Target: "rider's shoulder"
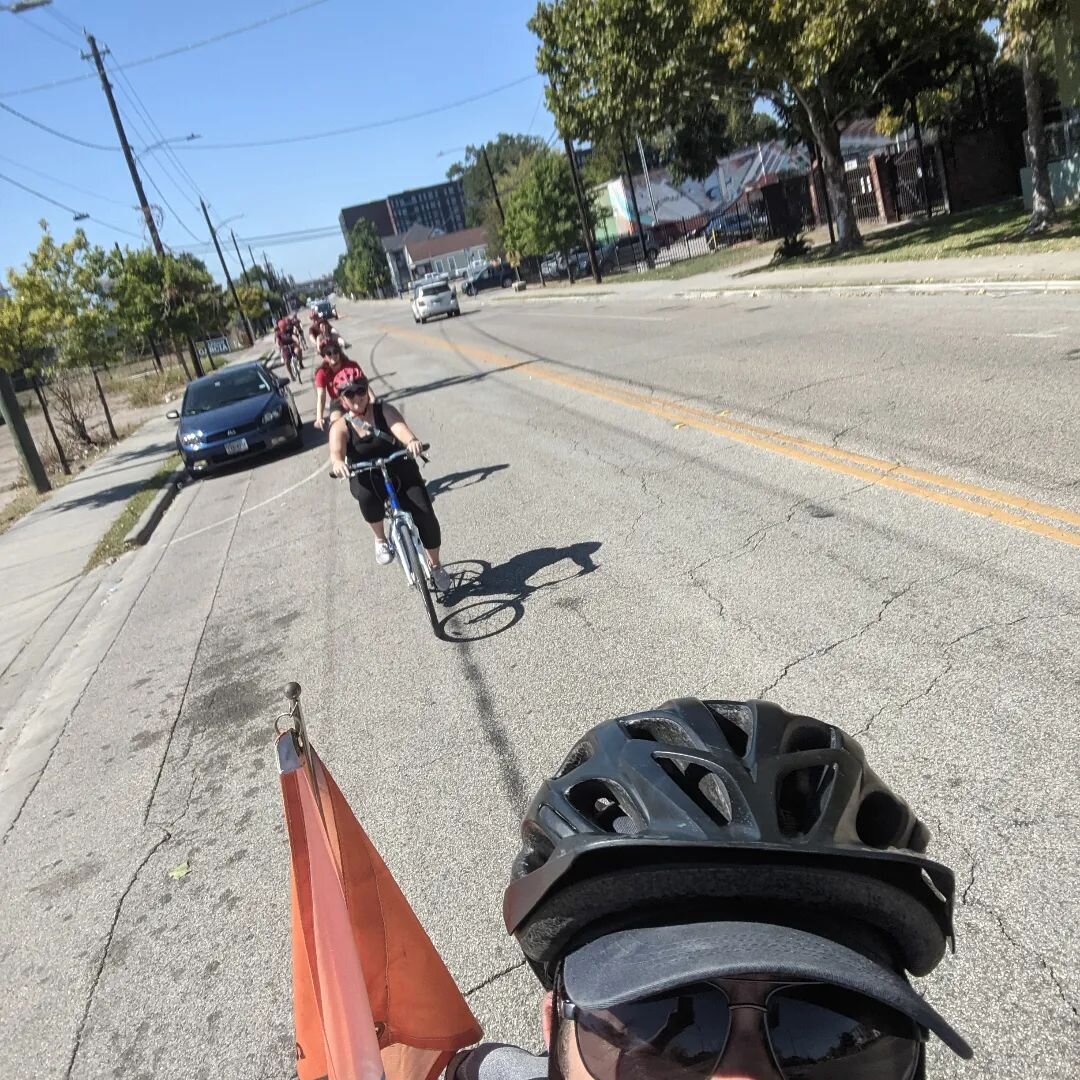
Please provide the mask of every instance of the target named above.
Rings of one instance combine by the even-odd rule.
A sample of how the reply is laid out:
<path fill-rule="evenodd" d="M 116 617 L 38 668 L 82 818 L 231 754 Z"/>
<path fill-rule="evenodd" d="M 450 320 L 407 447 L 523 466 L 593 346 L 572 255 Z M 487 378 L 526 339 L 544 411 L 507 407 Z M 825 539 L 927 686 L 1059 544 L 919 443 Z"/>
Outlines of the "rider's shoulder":
<path fill-rule="evenodd" d="M 451 1060 L 445 1072 L 445 1080 L 546 1080 L 548 1073 L 548 1059 L 546 1055 L 535 1055 L 516 1046 L 496 1043 L 483 1043 L 470 1049 L 459 1052 Z"/>

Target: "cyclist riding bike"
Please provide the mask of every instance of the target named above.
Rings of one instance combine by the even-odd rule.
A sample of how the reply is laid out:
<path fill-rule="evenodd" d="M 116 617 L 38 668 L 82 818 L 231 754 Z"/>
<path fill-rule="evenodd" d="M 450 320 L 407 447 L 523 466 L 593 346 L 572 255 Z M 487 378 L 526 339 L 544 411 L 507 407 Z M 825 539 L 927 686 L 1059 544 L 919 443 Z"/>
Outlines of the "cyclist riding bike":
<path fill-rule="evenodd" d="M 291 375 L 299 380 L 299 371 L 303 369 L 303 364 L 300 358 L 301 352 L 288 319 L 283 318 L 278 321 L 275 331 L 275 341 L 280 351 L 282 362 Z"/>
<path fill-rule="evenodd" d="M 330 338 L 320 347 L 319 351 L 323 361 L 315 371 L 313 379 L 316 390 L 315 413 L 314 425 L 321 431 L 328 417 L 331 424 L 344 413 L 335 384 L 340 382 L 341 385 L 365 377 L 361 366 L 346 356 L 338 342 Z"/>
<path fill-rule="evenodd" d="M 930 831 L 869 767 L 859 744 L 837 727 L 765 702 L 701 701 L 687 698 L 597 725 L 585 735 L 532 801 L 522 825 L 522 842 L 504 898 L 504 920 L 547 992 L 542 1012 L 550 1059 L 492 1043 L 458 1053 L 446 1071 L 447 1080 L 857 1080 L 922 1080 L 929 1031 L 963 1059 L 973 1056 L 968 1044 L 909 984 L 906 974 L 927 975 L 938 965 L 953 937 L 954 874 L 925 856 Z"/>
<path fill-rule="evenodd" d="M 349 475 L 348 465 L 384 458 L 404 447 L 412 457 L 393 462 L 388 468 L 402 507 L 412 515 L 429 562 L 435 587 L 444 594 L 452 588 L 451 578 L 440 562 L 441 528 L 432 506 L 430 497 L 415 460 L 422 452 L 423 445 L 394 406 L 373 400 L 366 377 L 354 378 L 343 372 L 335 376 L 335 387 L 346 413 L 333 421 L 329 436 L 329 449 L 332 471 L 342 478 Z M 349 477 L 352 494 L 358 501 L 362 515 L 375 534 L 375 559 L 380 566 L 389 564 L 395 555 L 384 534 L 385 496 L 381 474 L 366 472 Z"/>
<path fill-rule="evenodd" d="M 304 331 L 298 315 L 294 312 L 288 319 L 289 326 L 292 332 L 297 348 L 300 359 L 303 360 L 304 350 Z"/>

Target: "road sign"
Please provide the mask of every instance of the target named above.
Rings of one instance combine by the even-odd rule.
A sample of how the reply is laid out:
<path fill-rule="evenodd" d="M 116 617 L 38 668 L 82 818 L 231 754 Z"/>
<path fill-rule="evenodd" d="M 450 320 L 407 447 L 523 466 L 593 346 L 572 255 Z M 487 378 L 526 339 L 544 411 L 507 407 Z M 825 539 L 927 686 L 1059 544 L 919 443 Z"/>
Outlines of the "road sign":
<path fill-rule="evenodd" d="M 230 344 L 228 338 L 224 337 L 218 337 L 202 341 L 197 343 L 197 351 L 200 356 L 215 355 L 224 354 L 230 352 Z"/>

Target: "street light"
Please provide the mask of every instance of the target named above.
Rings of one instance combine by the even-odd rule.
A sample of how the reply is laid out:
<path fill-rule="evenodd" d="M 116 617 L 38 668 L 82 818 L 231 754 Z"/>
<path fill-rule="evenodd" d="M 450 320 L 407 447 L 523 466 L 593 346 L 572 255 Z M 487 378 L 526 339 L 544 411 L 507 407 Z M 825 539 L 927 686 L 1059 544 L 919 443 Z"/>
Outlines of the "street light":
<path fill-rule="evenodd" d="M 139 158 L 146 154 L 154 151 L 164 146 L 177 143 L 194 141 L 202 137 L 196 133 L 189 133 L 189 135 L 166 138 L 152 144 L 139 150 L 135 157 Z"/>
<path fill-rule="evenodd" d="M 16 2 L 9 4 L 0 4 L 0 12 L 9 12 L 14 14 L 18 14 L 51 4 L 53 0 L 16 0 Z"/>

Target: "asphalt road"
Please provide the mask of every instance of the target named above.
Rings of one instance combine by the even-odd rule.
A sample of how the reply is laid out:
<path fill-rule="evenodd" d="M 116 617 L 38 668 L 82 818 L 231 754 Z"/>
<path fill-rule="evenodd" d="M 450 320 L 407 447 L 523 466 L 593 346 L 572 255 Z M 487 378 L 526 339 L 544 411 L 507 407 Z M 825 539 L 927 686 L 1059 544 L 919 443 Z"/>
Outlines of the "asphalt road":
<path fill-rule="evenodd" d="M 501 926 L 500 901 L 526 800 L 587 724 L 679 695 L 771 699 L 858 732 L 876 769 L 924 815 L 936 833 L 931 851 L 958 872 L 958 950 L 922 988 L 977 1048 L 970 1066 L 932 1049 L 931 1076 L 1002 1079 L 1075 1077 L 1080 1062 L 1076 703 L 1080 694 L 1080 454 L 1076 426 L 1080 363 L 1075 302 L 1067 297 L 813 297 L 587 302 L 470 301 L 461 319 L 416 328 L 403 304 L 341 305 L 350 350 L 433 449 L 427 472 L 445 532 L 444 558 L 460 579 L 438 642 L 396 568 L 374 565 L 371 538 L 345 488 L 327 479 L 323 437 L 310 431 L 306 450 L 186 487 L 147 548 L 116 565 L 117 599 L 90 633 L 102 655 L 48 765 L 1 848 L 0 1072 L 12 1077 L 291 1077 L 287 861 L 272 730 L 282 682 L 299 680 L 314 741 L 494 1039 L 539 1043 L 539 990 Z M 297 397 L 311 417 L 308 384 Z"/>

